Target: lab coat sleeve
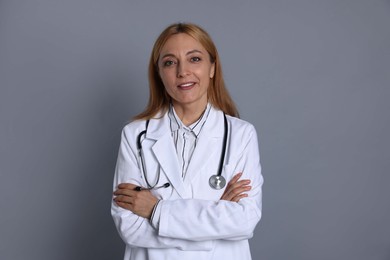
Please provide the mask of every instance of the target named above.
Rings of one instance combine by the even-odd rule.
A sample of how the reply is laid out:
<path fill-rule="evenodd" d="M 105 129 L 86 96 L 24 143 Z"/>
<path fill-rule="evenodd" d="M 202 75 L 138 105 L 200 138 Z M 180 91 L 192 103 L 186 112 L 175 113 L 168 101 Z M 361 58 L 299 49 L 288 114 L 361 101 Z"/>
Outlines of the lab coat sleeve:
<path fill-rule="evenodd" d="M 256 131 L 251 124 L 242 133 L 241 146 L 242 151 L 237 156 L 233 163 L 235 162 L 234 173 L 243 172 L 242 179 L 250 179 L 252 188 L 248 193 L 249 197 L 241 199 L 239 203 L 222 200 L 216 201 L 192 199 L 168 201 L 161 201 L 161 212 L 159 218 L 159 223 L 158 234 L 163 237 L 183 239 L 188 239 L 194 241 L 202 241 L 219 239 L 230 240 L 238 240 L 252 238 L 254 229 L 261 217 L 262 199 L 262 190 L 263 178 L 261 174 L 261 170 Z M 233 145 L 230 149 L 234 149 L 240 145 Z"/>
<path fill-rule="evenodd" d="M 118 207 L 114 201 L 112 201 L 111 208 L 111 213 L 117 229 L 123 241 L 131 247 L 160 248 L 177 248 L 183 250 L 211 250 L 212 246 L 212 241 L 194 242 L 183 239 L 158 236 L 157 232 L 151 225 L 148 219 L 138 216 L 128 210 Z M 115 190 L 120 183 L 132 183 L 137 185 L 140 184 L 140 178 L 141 174 L 137 164 L 136 153 L 135 148 L 132 148 L 129 143 L 129 137 L 124 130 L 122 134 L 115 173 L 113 188 Z M 128 134 L 135 131 L 127 131 Z"/>

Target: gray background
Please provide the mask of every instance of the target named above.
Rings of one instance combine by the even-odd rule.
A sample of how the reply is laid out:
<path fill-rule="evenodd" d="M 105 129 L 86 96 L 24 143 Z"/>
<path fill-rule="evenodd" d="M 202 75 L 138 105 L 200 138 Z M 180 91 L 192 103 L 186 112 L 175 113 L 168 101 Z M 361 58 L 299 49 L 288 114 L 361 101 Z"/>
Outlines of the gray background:
<path fill-rule="evenodd" d="M 255 125 L 258 131 L 265 179 L 263 217 L 251 241 L 253 258 L 272 260 L 288 259 L 297 260 L 327 259 L 390 260 L 390 174 L 389 142 L 390 46 L 390 2 L 375 0 L 318 1 L 314 0 L 211 1 L 49 0 L 0 0 L 0 260 L 37 259 L 122 259 L 124 246 L 116 232 L 109 212 L 112 180 L 121 129 L 132 116 L 141 111 L 147 100 L 147 64 L 153 42 L 161 30 L 171 22 L 188 21 L 198 23 L 209 31 L 219 48 L 227 84 L 239 107 L 242 117 Z"/>

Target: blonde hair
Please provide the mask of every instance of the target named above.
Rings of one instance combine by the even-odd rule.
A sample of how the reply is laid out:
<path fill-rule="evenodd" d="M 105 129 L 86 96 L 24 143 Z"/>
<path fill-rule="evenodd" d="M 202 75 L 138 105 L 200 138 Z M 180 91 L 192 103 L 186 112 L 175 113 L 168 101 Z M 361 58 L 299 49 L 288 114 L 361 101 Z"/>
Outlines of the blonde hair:
<path fill-rule="evenodd" d="M 219 56 L 216 47 L 208 33 L 200 27 L 194 24 L 188 23 L 177 23 L 169 26 L 160 34 L 155 43 L 151 54 L 148 71 L 150 93 L 149 94 L 149 101 L 144 111 L 133 118 L 136 119 L 150 119 L 160 112 L 163 114 L 168 110 L 171 98 L 166 91 L 158 72 L 158 60 L 162 49 L 167 40 L 173 35 L 183 33 L 188 35 L 199 41 L 209 54 L 211 63 L 215 63 L 215 71 L 214 76 L 210 82 L 207 95 L 208 97 L 208 101 L 216 108 L 231 116 L 240 117 L 237 109 L 225 86 L 222 73 L 222 69 Z"/>

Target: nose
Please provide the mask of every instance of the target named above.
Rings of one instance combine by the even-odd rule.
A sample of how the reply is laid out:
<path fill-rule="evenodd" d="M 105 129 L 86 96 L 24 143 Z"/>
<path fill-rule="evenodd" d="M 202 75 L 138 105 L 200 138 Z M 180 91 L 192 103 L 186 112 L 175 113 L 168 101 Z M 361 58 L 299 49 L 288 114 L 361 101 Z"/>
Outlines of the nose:
<path fill-rule="evenodd" d="M 178 66 L 177 67 L 177 77 L 179 78 L 184 77 L 189 74 L 189 69 L 187 65 L 186 66 L 185 62 L 179 62 Z"/>

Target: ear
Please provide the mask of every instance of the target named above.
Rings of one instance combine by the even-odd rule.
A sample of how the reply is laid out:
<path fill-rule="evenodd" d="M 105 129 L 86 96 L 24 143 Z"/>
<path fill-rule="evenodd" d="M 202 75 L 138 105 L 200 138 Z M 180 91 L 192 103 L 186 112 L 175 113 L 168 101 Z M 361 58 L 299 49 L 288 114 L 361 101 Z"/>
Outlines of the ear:
<path fill-rule="evenodd" d="M 211 64 L 210 71 L 210 76 L 209 74 L 211 80 L 214 76 L 215 74 L 215 62 Z"/>

